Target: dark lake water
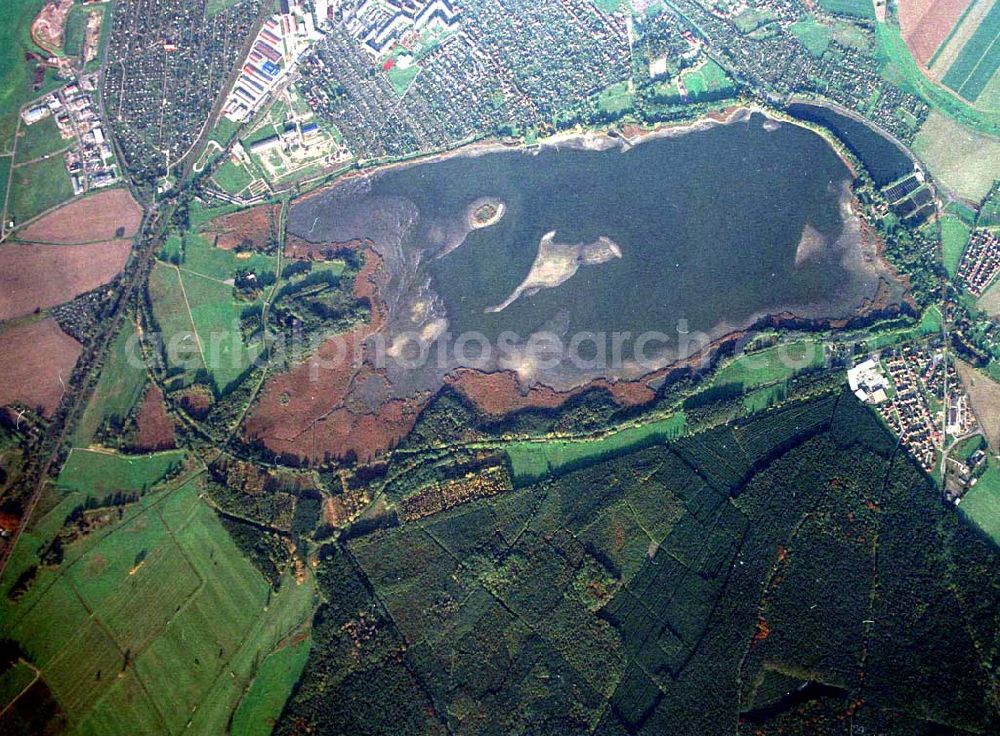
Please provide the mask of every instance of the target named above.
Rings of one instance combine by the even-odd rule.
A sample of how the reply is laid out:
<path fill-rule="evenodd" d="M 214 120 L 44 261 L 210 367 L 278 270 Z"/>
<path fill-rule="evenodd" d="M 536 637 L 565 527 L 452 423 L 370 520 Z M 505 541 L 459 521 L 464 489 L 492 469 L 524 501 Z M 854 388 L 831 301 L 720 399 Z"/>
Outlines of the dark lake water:
<path fill-rule="evenodd" d="M 367 237 L 374 241 L 392 275 L 385 297 L 390 309 L 389 333 L 416 330 L 435 335 L 445 324 L 452 335 L 475 330 L 494 342 L 507 330 L 523 340 L 543 329 L 567 337 L 585 330 L 596 333 L 657 331 L 676 335 L 679 322 L 712 338 L 747 326 L 762 315 L 786 312 L 813 318 L 851 316 L 872 296 L 885 273 L 861 238 L 858 219 L 849 210 L 850 171 L 823 138 L 803 128 L 755 117 L 642 143 L 629 149 L 583 150 L 577 147 L 544 148 L 540 152 L 500 151 L 400 168 L 308 198 L 291 209 L 289 231 L 314 242 L 340 242 Z M 617 245 L 621 256 L 583 266 L 559 285 L 523 294 L 500 312 L 486 311 L 505 301 L 530 273 L 544 235 L 554 231 L 556 244 L 591 243 L 605 237 Z M 496 224 L 469 232 L 466 213 L 479 198 L 499 199 L 506 211 Z M 562 365 L 542 376 L 550 384 L 572 383 L 573 371 Z"/>
<path fill-rule="evenodd" d="M 913 163 L 906 153 L 891 140 L 865 124 L 824 106 L 796 102 L 788 107 L 788 112 L 799 119 L 823 125 L 837 135 L 861 161 L 878 186 L 883 187 L 913 171 Z"/>

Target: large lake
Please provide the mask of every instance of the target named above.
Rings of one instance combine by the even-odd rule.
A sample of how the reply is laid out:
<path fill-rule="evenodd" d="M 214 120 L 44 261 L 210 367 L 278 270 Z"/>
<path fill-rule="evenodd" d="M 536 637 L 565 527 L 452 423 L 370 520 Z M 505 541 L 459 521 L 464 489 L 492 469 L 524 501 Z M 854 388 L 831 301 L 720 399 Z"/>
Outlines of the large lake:
<path fill-rule="evenodd" d="M 389 308 L 388 337 L 415 330 L 428 342 L 446 328 L 451 335 L 475 331 L 494 343 L 509 331 L 521 345 L 534 333 L 550 331 L 569 341 L 573 334 L 656 331 L 676 336 L 678 327 L 713 338 L 745 327 L 767 314 L 790 313 L 806 318 L 839 318 L 855 315 L 884 283 L 898 296 L 900 289 L 861 236 L 860 220 L 851 211 L 850 172 L 825 139 L 802 127 L 746 115 L 734 122 L 706 126 L 624 147 L 606 139 L 603 151 L 567 144 L 534 151 L 495 151 L 398 168 L 345 183 L 299 202 L 290 213 L 289 232 L 313 242 L 342 242 L 369 237 L 383 256 L 391 278 L 383 294 Z M 522 378 L 564 387 L 600 375 L 641 374 L 626 344 L 623 366 L 579 369 L 565 364 L 522 373 Z M 490 226 L 471 229 L 469 215 L 482 202 L 502 206 L 502 217 Z M 421 371 L 423 384 L 466 361 L 451 356 L 434 371 Z M 662 344 L 661 363 L 677 358 L 677 350 Z M 504 365 L 474 361 L 470 363 L 490 370 Z"/>

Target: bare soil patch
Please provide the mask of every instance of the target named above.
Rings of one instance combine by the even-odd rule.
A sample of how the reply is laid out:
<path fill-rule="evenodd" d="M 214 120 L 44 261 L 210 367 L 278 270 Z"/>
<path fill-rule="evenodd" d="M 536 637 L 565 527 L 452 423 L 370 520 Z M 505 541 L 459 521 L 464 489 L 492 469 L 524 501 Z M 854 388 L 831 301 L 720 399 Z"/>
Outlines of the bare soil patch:
<path fill-rule="evenodd" d="M 988 441 L 995 452 L 1000 448 L 1000 383 L 996 382 L 966 363 L 958 360 L 957 369 L 960 377 L 969 395 L 972 407 Z"/>
<path fill-rule="evenodd" d="M 135 445 L 137 449 L 151 451 L 175 448 L 175 429 L 173 421 L 167 413 L 162 392 L 158 386 L 152 385 L 146 394 L 137 419 L 137 431 Z"/>
<path fill-rule="evenodd" d="M 59 305 L 109 282 L 123 269 L 131 250 L 131 242 L 126 239 L 81 245 L 56 245 L 16 244 L 0 247 L 0 321 L 27 314 L 37 310 Z"/>
<path fill-rule="evenodd" d="M 972 0 L 900 0 L 897 7 L 903 37 L 915 58 L 922 66 L 927 67 L 935 52 L 943 42 Z"/>
<path fill-rule="evenodd" d="M 239 249 L 246 250 L 266 250 L 271 245 L 277 225 L 280 209 L 280 205 L 264 205 L 213 219 L 200 230 L 204 235 L 215 238 L 215 246 L 227 250 Z"/>
<path fill-rule="evenodd" d="M 32 40 L 40 47 L 51 53 L 63 47 L 65 24 L 74 4 L 74 0 L 53 0 L 45 5 L 33 22 L 31 28 Z"/>
<path fill-rule="evenodd" d="M 18 402 L 33 409 L 40 408 L 43 415 L 50 416 L 57 406 L 63 394 L 63 382 L 68 380 L 82 349 L 80 343 L 62 331 L 54 319 L 49 318 L 24 325 L 10 328 L 0 333 L 0 406 Z"/>
<path fill-rule="evenodd" d="M 133 237 L 138 230 L 142 216 L 142 211 L 126 189 L 110 189 L 69 203 L 30 225 L 18 233 L 18 239 L 26 242 L 63 244 L 77 244 Z"/>

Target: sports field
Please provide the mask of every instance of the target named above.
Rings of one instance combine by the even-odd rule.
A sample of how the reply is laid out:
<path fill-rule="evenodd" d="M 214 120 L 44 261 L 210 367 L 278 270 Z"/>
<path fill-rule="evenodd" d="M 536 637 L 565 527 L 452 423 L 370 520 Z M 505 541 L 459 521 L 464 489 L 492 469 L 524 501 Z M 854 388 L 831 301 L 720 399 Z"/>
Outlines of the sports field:
<path fill-rule="evenodd" d="M 211 177 L 221 189 L 234 195 L 240 195 L 257 177 L 249 170 L 245 164 L 237 164 L 230 158 L 221 165 Z"/>

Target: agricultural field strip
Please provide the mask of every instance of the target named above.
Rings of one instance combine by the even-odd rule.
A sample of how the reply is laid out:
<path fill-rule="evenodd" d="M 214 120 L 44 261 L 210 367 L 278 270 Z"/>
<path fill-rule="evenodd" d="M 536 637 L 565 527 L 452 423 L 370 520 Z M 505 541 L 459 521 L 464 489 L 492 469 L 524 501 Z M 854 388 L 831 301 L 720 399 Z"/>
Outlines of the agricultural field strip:
<path fill-rule="evenodd" d="M 964 10 L 927 63 L 928 69 L 933 69 L 942 54 L 960 31 L 966 21 L 972 14 L 974 10 L 979 14 L 980 8 L 984 6 L 988 8 L 990 0 L 973 0 Z M 956 53 L 951 55 L 949 63 L 954 60 L 954 56 L 958 54 Z"/>
<path fill-rule="evenodd" d="M 153 510 L 188 483 L 194 480 L 206 471 L 204 467 L 176 479 L 175 487 L 164 491 L 160 497 L 153 500 L 146 506 L 138 504 L 131 515 L 124 515 L 116 525 L 97 533 L 93 540 L 93 546 L 119 531 L 119 529 L 138 519 L 144 514 Z M 40 591 L 33 603 L 10 625 L 12 629 L 33 613 L 34 609 L 56 583 L 68 573 L 70 569 L 85 557 L 85 552 L 65 564 L 59 574 L 53 577 L 44 590 Z M 84 607 L 93 618 L 98 619 L 81 597 L 70 577 L 66 577 L 65 582 L 69 584 L 74 593 L 80 600 Z M 61 652 L 66 650 L 70 642 L 67 642 L 53 660 L 61 656 Z M 172 542 L 177 543 L 171 532 Z M 115 637 L 111 636 L 111 640 L 116 642 Z M 97 621 L 103 627 L 103 622 Z M 170 531 L 169 527 L 164 526 Z"/>
<path fill-rule="evenodd" d="M 995 74 L 997 70 L 997 52 L 1000 51 L 1000 30 L 999 29 L 992 41 L 976 62 L 959 89 L 964 91 L 971 81 L 974 86 L 980 83 L 974 80 L 979 74 L 984 63 L 992 66 L 992 68 L 985 68 L 987 75 L 984 79 L 982 85 L 978 90 L 974 90 L 970 95 L 973 99 L 978 99 L 980 93 L 987 83 Z"/>
<path fill-rule="evenodd" d="M 1000 1 L 994 3 L 980 24 L 965 43 L 957 57 L 942 78 L 944 84 L 957 92 L 961 92 L 969 81 L 974 78 L 981 64 L 986 60 L 992 59 L 991 52 L 995 50 L 1000 39 L 1000 25 L 996 21 L 1000 16 Z M 980 47 L 982 50 L 978 56 L 974 56 Z M 996 71 L 995 67 L 990 75 L 991 78 Z M 955 75 L 962 75 L 961 80 Z"/>
<path fill-rule="evenodd" d="M 257 641 L 262 629 L 271 624 L 265 615 L 256 615 L 252 626 L 247 629 L 243 638 L 239 642 L 230 657 L 226 660 L 225 665 L 219 667 L 215 677 L 206 692 L 210 694 L 215 692 L 216 688 L 223 677 L 231 677 L 229 664 L 237 660 L 243 653 L 247 647 Z M 276 643 L 275 648 L 265 654 L 261 660 L 262 662 L 276 650 L 278 644 L 300 628 L 300 624 L 296 623 L 276 637 Z M 237 702 L 237 707 L 246 693 L 244 690 Z M 192 595 L 189 600 L 193 600 L 196 596 Z M 291 584 L 287 580 L 285 584 Z M 190 724 L 190 717 L 187 724 Z"/>
<path fill-rule="evenodd" d="M 198 571 L 198 567 L 185 551 L 175 535 L 183 532 L 196 516 L 197 504 L 192 507 L 178 528 L 171 528 L 159 507 L 177 492 L 199 477 L 205 471 L 204 467 L 178 479 L 175 486 L 130 516 L 125 517 L 97 538 L 95 545 L 112 534 L 117 533 L 146 513 L 155 513 L 166 531 L 171 542 L 198 578 L 198 585 L 178 608 L 155 631 L 148 635 L 141 647 L 130 651 L 130 655 L 136 658 L 166 630 L 174 619 L 181 615 L 196 601 L 208 582 Z M 256 641 L 261 628 L 270 624 L 265 617 L 257 617 L 254 623 L 239 641 L 226 663 L 221 665 L 206 692 L 214 693 L 221 679 L 228 675 L 229 669 L 225 664 L 234 661 L 244 653 L 248 645 Z M 122 645 L 97 613 L 88 605 L 73 582 L 71 577 L 67 577 L 70 588 L 90 617 L 108 639 L 118 647 L 120 655 L 124 656 Z M 153 697 L 138 670 L 133 668 L 135 677 L 165 730 L 167 720 L 159 705 Z M 17 621 L 25 619 L 44 597 L 49 588 L 87 555 L 85 553 L 69 562 L 38 597 L 38 601 L 21 615 Z M 53 656 L 51 665 L 67 654 L 73 644 L 87 632 L 84 628 L 78 636 L 66 642 L 57 654 Z M 276 640 L 280 642 L 300 628 L 300 621 L 279 634 Z M 114 691 L 110 690 L 101 696 L 97 702 L 101 702 Z M 41 672 L 44 677 L 44 667 Z"/>
<path fill-rule="evenodd" d="M 23 664 L 32 670 L 33 676 L 31 680 L 18 692 L 14 696 L 0 711 L 0 720 L 4 715 L 24 693 L 28 691 L 41 677 L 41 671 L 30 662 L 20 658 L 17 664 Z"/>

